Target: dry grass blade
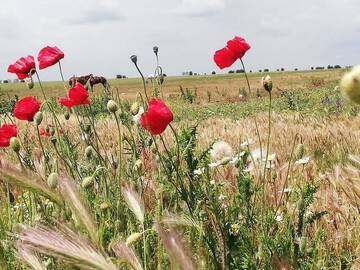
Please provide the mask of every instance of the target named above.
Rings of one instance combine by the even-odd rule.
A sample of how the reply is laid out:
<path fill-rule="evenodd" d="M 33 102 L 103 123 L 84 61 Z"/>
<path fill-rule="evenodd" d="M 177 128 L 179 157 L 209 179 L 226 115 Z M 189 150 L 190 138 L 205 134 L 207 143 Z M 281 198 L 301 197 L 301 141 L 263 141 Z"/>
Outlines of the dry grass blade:
<path fill-rule="evenodd" d="M 126 243 L 119 241 L 112 246 L 112 249 L 118 258 L 120 258 L 124 260 L 128 263 L 136 270 L 141 270 L 143 269 L 141 264 L 139 260 L 132 249 L 127 246 Z"/>
<path fill-rule="evenodd" d="M 59 184 L 60 191 L 64 199 L 66 204 L 69 206 L 73 213 L 78 218 L 89 233 L 91 238 L 93 242 L 97 244 L 99 240 L 98 237 L 98 233 L 96 224 L 89 208 L 75 184 L 72 180 L 65 176 L 63 176 Z"/>
<path fill-rule="evenodd" d="M 71 264 L 88 269 L 116 270 L 117 269 L 113 263 L 104 255 L 98 250 L 94 248 L 91 244 L 69 229 L 65 227 L 58 229 L 39 226 L 41 227 L 34 228 L 22 225 L 20 230 L 19 237 L 20 246 L 25 245 L 33 250 L 41 253 L 59 258 Z"/>
<path fill-rule="evenodd" d="M 0 180 L 17 186 L 22 188 L 33 192 L 43 196 L 48 199 L 60 205 L 64 204 L 62 199 L 60 195 L 56 192 L 50 189 L 44 181 L 36 175 L 30 172 L 26 172 L 17 170 L 13 165 L 7 164 L 1 160 L 0 163 Z"/>
<path fill-rule="evenodd" d="M 180 269 L 185 270 L 193 270 L 197 269 L 193 260 L 190 256 L 188 251 L 185 246 L 181 238 L 178 233 L 171 229 L 167 231 L 161 227 L 158 223 L 155 227 L 164 245 L 166 250 L 170 256 L 170 258 L 173 264 L 177 265 Z"/>
<path fill-rule="evenodd" d="M 122 192 L 124 199 L 130 210 L 132 211 L 142 225 L 144 223 L 144 219 L 145 211 L 144 203 L 139 194 L 128 186 L 124 186 L 126 187 L 123 187 Z"/>
<path fill-rule="evenodd" d="M 16 246 L 18 257 L 34 269 L 37 270 L 45 270 L 47 269 L 43 266 L 37 253 L 30 249 L 30 247 L 24 244 L 23 244 L 19 241 Z"/>

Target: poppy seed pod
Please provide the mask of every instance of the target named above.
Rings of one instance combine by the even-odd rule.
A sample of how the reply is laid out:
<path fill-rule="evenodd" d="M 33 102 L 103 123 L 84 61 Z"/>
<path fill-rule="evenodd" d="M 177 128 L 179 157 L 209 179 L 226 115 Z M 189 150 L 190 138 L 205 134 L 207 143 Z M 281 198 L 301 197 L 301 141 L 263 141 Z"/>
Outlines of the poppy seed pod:
<path fill-rule="evenodd" d="M 34 83 L 32 77 L 27 77 L 29 78 L 25 78 L 25 82 L 28 88 L 29 89 L 33 89 L 34 85 Z"/>
<path fill-rule="evenodd" d="M 134 102 L 131 106 L 130 111 L 133 116 L 137 115 L 139 111 L 140 107 L 138 102 Z"/>
<path fill-rule="evenodd" d="M 344 75 L 340 83 L 341 91 L 344 97 L 353 102 L 357 104 L 360 104 L 360 65 L 359 65 L 357 66 L 356 66 L 349 72 Z"/>
<path fill-rule="evenodd" d="M 87 146 L 85 150 L 85 156 L 89 159 L 90 159 L 93 153 L 93 147 L 91 146 Z"/>
<path fill-rule="evenodd" d="M 272 90 L 273 85 L 271 77 L 268 75 L 262 78 L 262 84 L 265 90 L 270 93 Z"/>
<path fill-rule="evenodd" d="M 158 55 L 158 50 L 159 50 L 158 46 L 154 46 L 153 49 L 153 53 L 154 51 L 155 55 Z"/>
<path fill-rule="evenodd" d="M 94 178 L 91 176 L 87 176 L 89 177 L 85 177 L 82 182 L 81 185 L 83 188 L 87 188 L 91 186 L 94 182 Z"/>
<path fill-rule="evenodd" d="M 55 189 L 57 187 L 58 183 L 59 177 L 57 173 L 54 172 L 52 173 L 48 176 L 47 181 L 48 186 L 52 189 Z"/>
<path fill-rule="evenodd" d="M 136 55 L 132 55 L 130 58 L 132 62 L 136 65 L 137 63 L 137 56 Z"/>
<path fill-rule="evenodd" d="M 109 100 L 107 104 L 107 108 L 110 113 L 115 113 L 119 108 L 118 104 L 113 100 Z"/>
<path fill-rule="evenodd" d="M 69 120 L 70 118 L 70 114 L 67 110 L 67 112 L 65 112 L 64 116 L 65 120 Z"/>
<path fill-rule="evenodd" d="M 34 120 L 37 126 L 39 126 L 41 123 L 43 119 L 43 113 L 40 111 L 38 111 L 34 116 Z"/>
<path fill-rule="evenodd" d="M 17 137 L 12 137 L 10 140 L 10 145 L 13 150 L 15 153 L 19 153 L 21 146 L 20 148 L 20 143 Z"/>

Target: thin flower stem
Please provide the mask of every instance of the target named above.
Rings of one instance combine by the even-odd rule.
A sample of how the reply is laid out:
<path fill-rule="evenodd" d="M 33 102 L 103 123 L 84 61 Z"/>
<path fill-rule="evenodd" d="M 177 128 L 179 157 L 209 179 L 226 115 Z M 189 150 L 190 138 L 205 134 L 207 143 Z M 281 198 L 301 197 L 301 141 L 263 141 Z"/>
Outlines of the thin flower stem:
<path fill-rule="evenodd" d="M 245 66 L 242 59 L 240 57 L 240 59 L 244 72 L 248 87 L 249 91 L 249 94 L 251 94 L 251 89 L 248 77 L 246 71 Z"/>
<path fill-rule="evenodd" d="M 271 130 L 271 118 L 272 100 L 272 95 L 270 91 L 269 94 L 269 103 L 268 120 L 268 132 L 267 143 L 266 152 L 264 168 L 263 173 L 263 185 L 266 179 L 266 167 L 268 159 L 270 148 Z"/>
<path fill-rule="evenodd" d="M 115 112 L 114 115 L 116 121 L 118 132 L 119 148 L 119 163 L 118 167 L 119 179 L 121 182 L 121 177 L 122 161 L 122 132 L 120 126 L 119 120 Z M 121 184 L 120 182 L 119 184 Z"/>
<path fill-rule="evenodd" d="M 39 142 L 44 158 L 45 165 L 49 173 L 50 171 L 50 169 L 46 159 L 47 159 L 46 156 L 46 155 L 42 142 L 40 134 L 39 127 L 40 126 L 36 125 L 37 134 Z M 45 174 L 46 176 L 46 171 Z"/>
<path fill-rule="evenodd" d="M 144 91 L 146 98 L 147 102 L 149 102 L 149 98 L 147 94 L 147 91 L 145 79 L 142 73 L 137 64 L 136 62 L 135 65 L 135 66 L 141 76 L 143 84 Z"/>
<path fill-rule="evenodd" d="M 61 61 L 58 61 L 59 69 L 62 80 L 64 86 L 65 92 L 67 92 L 67 88 L 65 82 L 62 70 Z"/>
<path fill-rule="evenodd" d="M 143 254 L 144 266 L 144 270 L 148 269 L 147 268 L 146 252 L 146 238 L 145 229 L 145 225 L 143 222 L 142 226 L 143 234 Z"/>

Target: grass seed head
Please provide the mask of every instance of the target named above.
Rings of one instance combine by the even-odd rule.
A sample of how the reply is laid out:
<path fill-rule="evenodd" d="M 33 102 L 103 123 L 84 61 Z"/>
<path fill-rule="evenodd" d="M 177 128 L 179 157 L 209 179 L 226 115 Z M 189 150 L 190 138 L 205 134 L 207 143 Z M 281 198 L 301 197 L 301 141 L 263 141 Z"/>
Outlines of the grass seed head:
<path fill-rule="evenodd" d="M 15 153 L 19 153 L 20 149 L 21 148 L 19 139 L 16 137 L 12 137 L 10 140 L 10 145 L 12 149 Z"/>

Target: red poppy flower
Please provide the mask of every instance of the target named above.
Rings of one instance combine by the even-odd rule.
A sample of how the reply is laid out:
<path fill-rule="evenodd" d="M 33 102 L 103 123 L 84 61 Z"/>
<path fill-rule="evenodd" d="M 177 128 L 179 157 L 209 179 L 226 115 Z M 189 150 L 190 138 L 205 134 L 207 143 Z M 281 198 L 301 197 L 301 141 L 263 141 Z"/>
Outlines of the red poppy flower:
<path fill-rule="evenodd" d="M 17 102 L 16 103 L 14 108 L 14 112 L 13 112 L 15 117 L 21 120 L 33 121 L 34 115 L 39 111 L 41 104 L 36 98 L 32 96 L 28 96 L 21 99 Z"/>
<path fill-rule="evenodd" d="M 0 128 L 0 147 L 8 147 L 10 144 L 10 139 L 17 136 L 17 129 L 15 125 L 9 124 L 3 124 Z"/>
<path fill-rule="evenodd" d="M 153 99 L 149 101 L 149 106 L 148 110 L 141 115 L 141 117 L 140 122 L 142 126 L 152 134 L 154 135 L 158 135 L 162 133 L 166 128 L 169 124 L 169 123 L 173 121 L 173 114 L 169 108 L 168 108 L 164 102 L 159 99 Z"/>
<path fill-rule="evenodd" d="M 27 77 L 29 77 L 29 73 L 35 70 L 35 61 L 33 56 L 26 56 L 28 57 L 23 57 L 17 60 L 15 63 L 8 66 L 8 72 L 13 73 L 17 75 L 19 79 L 24 79 Z"/>
<path fill-rule="evenodd" d="M 68 107 L 69 109 L 75 106 L 91 104 L 90 103 L 88 91 L 85 88 L 81 83 L 77 83 L 74 87 L 69 90 L 68 97 L 60 97 L 59 99 L 59 103 L 64 106 Z"/>
<path fill-rule="evenodd" d="M 38 55 L 39 66 L 40 70 L 48 67 L 53 65 L 57 63 L 63 58 L 64 58 L 64 53 L 57 47 L 56 46 L 54 47 L 47 46 L 40 50 L 39 54 Z"/>
<path fill-rule="evenodd" d="M 215 52 L 214 59 L 215 62 L 221 70 L 222 69 L 228 67 L 230 67 L 237 59 L 241 59 L 245 54 L 251 47 L 243 38 L 237 36 L 233 39 L 227 42 L 227 46 Z"/>

